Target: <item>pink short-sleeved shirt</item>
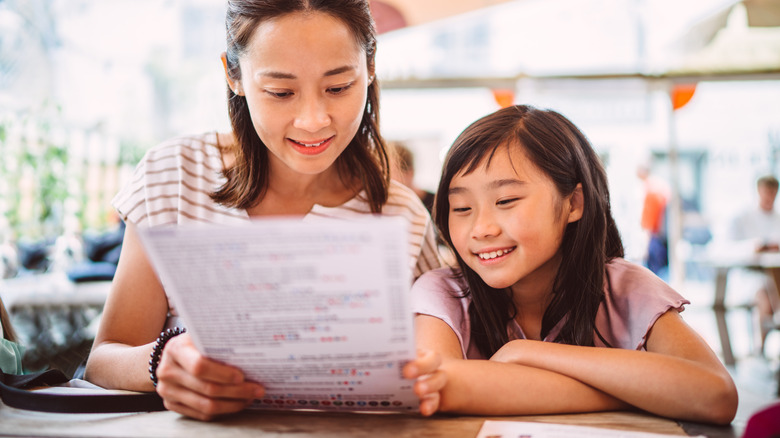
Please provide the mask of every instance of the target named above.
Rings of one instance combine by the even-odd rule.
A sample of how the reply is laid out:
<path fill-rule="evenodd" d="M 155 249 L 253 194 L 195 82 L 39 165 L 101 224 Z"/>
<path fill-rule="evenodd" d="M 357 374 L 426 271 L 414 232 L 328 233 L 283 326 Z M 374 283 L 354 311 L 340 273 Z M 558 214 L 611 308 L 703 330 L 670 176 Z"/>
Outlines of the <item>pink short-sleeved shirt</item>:
<path fill-rule="evenodd" d="M 681 312 L 684 305 L 691 303 L 646 268 L 619 258 L 608 263 L 606 267 L 605 301 L 601 304 L 596 317 L 596 329 L 612 347 L 636 350 L 644 349 L 647 335 L 657 319 L 671 308 Z M 440 268 L 426 273 L 417 280 L 412 289 L 412 309 L 414 313 L 428 315 L 441 319 L 452 328 L 459 340 L 464 357 L 470 359 L 485 359 L 471 340 L 468 307 L 471 299 L 459 297 L 466 288 L 459 279 L 455 278 L 449 268 Z M 513 319 L 507 329 L 510 340 L 527 338 L 520 327 Z M 561 322 L 545 337 L 544 341 L 553 341 L 559 333 Z M 598 337 L 594 336 L 595 346 L 606 346 Z"/>

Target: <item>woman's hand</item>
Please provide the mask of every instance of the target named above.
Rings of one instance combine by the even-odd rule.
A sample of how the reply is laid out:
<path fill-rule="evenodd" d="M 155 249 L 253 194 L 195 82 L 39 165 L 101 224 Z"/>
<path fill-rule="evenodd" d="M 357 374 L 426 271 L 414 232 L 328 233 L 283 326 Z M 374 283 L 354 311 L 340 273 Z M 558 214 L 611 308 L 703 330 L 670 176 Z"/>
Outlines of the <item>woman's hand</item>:
<path fill-rule="evenodd" d="M 429 351 L 419 351 L 417 359 L 406 364 L 403 369 L 403 376 L 408 379 L 416 379 L 414 386 L 414 391 L 420 400 L 420 411 L 423 416 L 430 416 L 440 409 L 441 391 L 445 386 L 447 381 L 446 373 L 440 368 L 442 361 L 441 357 L 437 352 Z"/>
<path fill-rule="evenodd" d="M 242 372 L 237 368 L 214 361 L 204 356 L 197 350 L 188 334 L 186 333 L 173 338 L 166 343 L 157 370 L 158 383 L 156 390 L 163 399 L 166 408 L 184 415 L 202 420 L 210 420 L 220 415 L 241 411 L 255 399 L 263 396 L 265 391 L 260 384 L 246 381 Z"/>

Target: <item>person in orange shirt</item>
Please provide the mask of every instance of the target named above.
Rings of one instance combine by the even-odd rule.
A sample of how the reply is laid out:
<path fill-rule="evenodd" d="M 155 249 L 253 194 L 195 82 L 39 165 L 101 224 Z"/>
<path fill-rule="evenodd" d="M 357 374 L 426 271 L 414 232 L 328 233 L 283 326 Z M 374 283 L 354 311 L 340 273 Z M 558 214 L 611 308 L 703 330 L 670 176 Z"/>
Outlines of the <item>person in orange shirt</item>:
<path fill-rule="evenodd" d="M 663 181 L 651 175 L 649 166 L 643 164 L 638 167 L 637 175 L 644 183 L 645 192 L 641 220 L 641 228 L 646 231 L 648 236 L 647 251 L 645 258 L 645 263 L 648 268 L 657 275 L 663 276 L 668 266 L 668 246 L 666 224 L 666 209 L 670 195 L 668 185 Z"/>

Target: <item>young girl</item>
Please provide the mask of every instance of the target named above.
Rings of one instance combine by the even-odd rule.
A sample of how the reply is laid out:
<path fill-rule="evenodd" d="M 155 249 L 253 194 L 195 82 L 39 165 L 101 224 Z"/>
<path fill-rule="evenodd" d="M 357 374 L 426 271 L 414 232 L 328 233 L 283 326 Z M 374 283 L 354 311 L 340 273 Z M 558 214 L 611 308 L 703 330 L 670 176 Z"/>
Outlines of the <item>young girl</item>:
<path fill-rule="evenodd" d="M 458 137 L 448 154 L 436 198 L 434 219 L 447 243 L 456 250 L 459 269 L 443 268 L 426 273 L 415 283 L 412 293 L 416 322 L 418 348 L 429 351 L 404 369 L 407 378 L 419 378 L 415 385 L 424 415 L 438 411 L 489 415 L 523 415 L 595 411 L 637 408 L 664 416 L 726 425 L 735 417 L 737 393 L 731 377 L 710 348 L 678 315 L 689 302 L 646 269 L 623 260 L 623 247 L 611 213 L 606 173 L 586 137 L 568 120 L 556 112 L 515 105 L 489 115 L 472 124 Z"/>
<path fill-rule="evenodd" d="M 221 56 L 226 75 L 232 132 L 203 134 L 173 139 L 148 151 L 129 184 L 112 201 L 127 225 L 118 266 L 84 377 L 103 387 L 158 392 L 168 409 L 203 420 L 240 410 L 265 392 L 259 384 L 246 380 L 239 369 L 211 360 L 198 352 L 187 334 L 177 335 L 184 322 L 180 321 L 139 242 L 137 227 L 192 223 L 242 224 L 254 217 L 276 215 L 307 216 L 306 226 L 315 226 L 319 218 L 353 218 L 377 214 L 401 216 L 408 220 L 409 264 L 416 276 L 440 264 L 430 216 L 414 192 L 390 180 L 388 155 L 378 127 L 378 84 L 374 77 L 376 37 L 367 0 L 229 0 L 227 6 L 227 51 Z M 250 338 L 253 333 L 235 333 Z"/>

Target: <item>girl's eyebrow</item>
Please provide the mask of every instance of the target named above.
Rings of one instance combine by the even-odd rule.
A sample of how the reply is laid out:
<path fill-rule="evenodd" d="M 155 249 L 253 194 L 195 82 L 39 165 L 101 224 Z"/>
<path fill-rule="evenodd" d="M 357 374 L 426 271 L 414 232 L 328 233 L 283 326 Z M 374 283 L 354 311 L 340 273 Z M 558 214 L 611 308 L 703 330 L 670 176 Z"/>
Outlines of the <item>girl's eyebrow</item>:
<path fill-rule="evenodd" d="M 266 77 L 274 79 L 297 79 L 297 76 L 290 73 L 275 71 L 260 71 L 257 76 Z M 347 72 L 357 70 L 356 66 L 349 65 L 345 65 L 337 68 L 326 71 L 323 75 L 323 77 L 333 76 L 341 74 Z"/>
<path fill-rule="evenodd" d="M 513 185 L 518 186 L 522 186 L 526 184 L 526 182 L 516 179 L 501 179 L 490 182 L 487 186 L 487 189 L 493 190 L 507 186 Z M 469 191 L 467 188 L 458 186 L 450 187 L 448 191 L 448 195 L 454 195 L 462 193 Z"/>
<path fill-rule="evenodd" d="M 526 182 L 516 179 L 499 179 L 501 180 L 492 181 L 488 186 L 489 189 L 496 189 L 504 187 L 510 185 L 516 185 L 521 186 L 526 184 Z"/>

